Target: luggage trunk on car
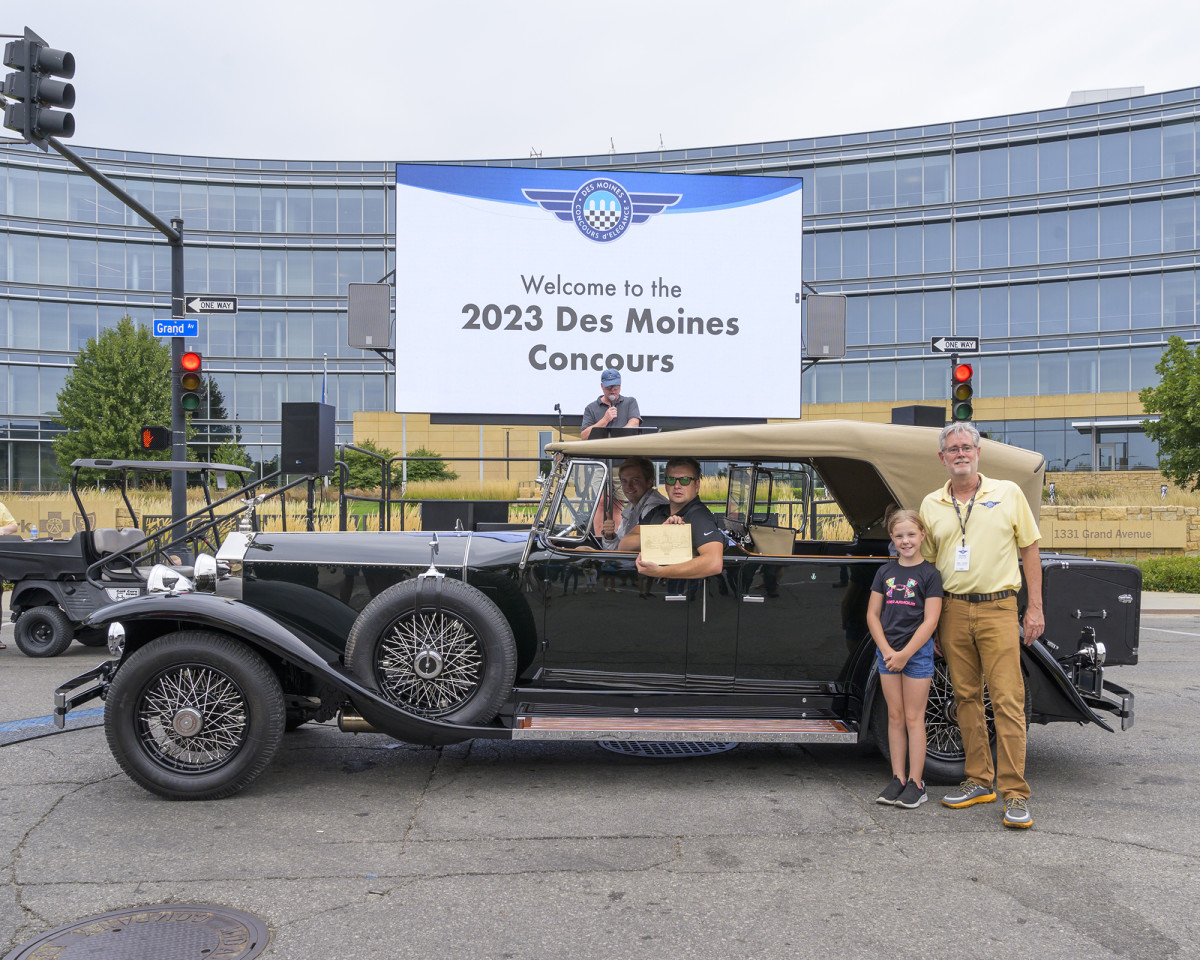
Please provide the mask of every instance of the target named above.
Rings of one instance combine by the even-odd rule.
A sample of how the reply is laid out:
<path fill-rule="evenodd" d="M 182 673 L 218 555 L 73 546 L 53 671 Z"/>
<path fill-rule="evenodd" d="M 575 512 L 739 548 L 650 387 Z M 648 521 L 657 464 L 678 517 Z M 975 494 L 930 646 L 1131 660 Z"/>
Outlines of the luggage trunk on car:
<path fill-rule="evenodd" d="M 1083 642 L 1097 641 L 1105 645 L 1107 665 L 1136 665 L 1138 658 L 1138 631 L 1142 575 L 1138 568 L 1130 564 L 1061 557 L 1043 558 L 1043 593 L 1046 623 L 1045 642 L 1057 659 L 1063 660 L 1074 654 Z"/>

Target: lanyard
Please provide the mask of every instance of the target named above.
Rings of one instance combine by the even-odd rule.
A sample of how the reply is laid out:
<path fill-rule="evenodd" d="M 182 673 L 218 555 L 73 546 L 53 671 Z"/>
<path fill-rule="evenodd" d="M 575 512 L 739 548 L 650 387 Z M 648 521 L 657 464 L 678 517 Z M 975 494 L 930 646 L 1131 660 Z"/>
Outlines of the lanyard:
<path fill-rule="evenodd" d="M 965 519 L 961 513 L 952 486 L 951 489 L 951 498 L 958 520 L 962 536 L 962 546 L 966 547 L 965 536 L 965 527 L 966 523 L 969 519 L 973 505 L 982 483 L 982 477 L 977 478 L 977 484 L 967 508 Z"/>

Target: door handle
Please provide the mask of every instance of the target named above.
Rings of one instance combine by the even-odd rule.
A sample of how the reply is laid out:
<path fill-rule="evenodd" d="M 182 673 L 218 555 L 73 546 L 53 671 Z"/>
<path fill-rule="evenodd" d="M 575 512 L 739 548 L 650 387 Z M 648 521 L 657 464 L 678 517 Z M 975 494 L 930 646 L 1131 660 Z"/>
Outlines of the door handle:
<path fill-rule="evenodd" d="M 681 595 L 668 595 L 663 598 L 667 602 L 671 602 L 686 601 L 688 598 L 686 594 Z"/>
<path fill-rule="evenodd" d="M 744 595 L 742 598 L 742 602 L 747 603 L 764 603 L 766 598 L 765 596 Z"/>

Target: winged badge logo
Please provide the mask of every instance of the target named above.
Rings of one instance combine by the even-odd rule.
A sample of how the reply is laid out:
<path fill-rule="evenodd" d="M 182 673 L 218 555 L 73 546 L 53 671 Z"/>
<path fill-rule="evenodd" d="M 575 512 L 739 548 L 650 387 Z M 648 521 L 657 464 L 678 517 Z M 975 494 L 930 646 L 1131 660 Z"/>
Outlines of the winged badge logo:
<path fill-rule="evenodd" d="M 562 221 L 574 224 L 581 234 L 591 240 L 600 243 L 612 242 L 622 236 L 631 225 L 641 224 L 680 201 L 682 194 L 650 193 L 629 193 L 614 179 L 602 177 L 587 181 L 576 190 L 536 189 L 523 189 L 524 196 Z"/>

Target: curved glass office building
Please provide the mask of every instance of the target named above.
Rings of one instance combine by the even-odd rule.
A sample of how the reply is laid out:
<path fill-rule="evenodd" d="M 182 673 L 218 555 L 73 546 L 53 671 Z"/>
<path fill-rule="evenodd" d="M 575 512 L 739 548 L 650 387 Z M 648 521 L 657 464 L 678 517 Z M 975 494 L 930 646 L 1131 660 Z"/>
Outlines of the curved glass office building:
<path fill-rule="evenodd" d="M 1155 450 L 1139 429 L 1138 389 L 1157 381 L 1154 369 L 1169 335 L 1197 338 L 1198 188 L 1200 173 L 1200 88 L 1000 117 L 821 138 L 634 154 L 490 161 L 492 165 L 648 170 L 804 177 L 806 206 L 803 279 L 819 292 L 848 295 L 847 355 L 817 364 L 803 375 L 804 416 L 888 419 L 892 406 L 947 403 L 950 362 L 929 349 L 934 336 L 980 336 L 984 352 L 976 359 L 976 422 L 992 436 L 1038 450 L 1056 470 L 1155 467 Z M 328 368 L 328 400 L 338 408 L 338 440 L 351 440 L 355 412 L 390 410 L 393 374 L 377 356 L 347 346 L 346 283 L 379 280 L 394 267 L 393 164 L 224 159 L 76 149 L 163 218 L 184 217 L 186 291 L 239 296 L 237 316 L 204 318 L 195 342 L 225 401 L 196 419 L 199 443 L 220 443 L 233 419 L 252 458 L 267 462 L 277 453 L 281 402 L 320 399 L 323 369 Z M 56 395 L 81 344 L 127 314 L 144 323 L 170 314 L 169 251 L 159 234 L 59 156 L 8 143 L 0 147 L 0 488 L 38 489 L 58 485 L 52 450 Z M 426 442 L 448 455 L 447 430 L 460 430 L 483 450 L 479 427 L 433 428 L 414 410 L 405 425 L 408 449 Z M 797 377 L 803 359 L 797 330 Z"/>

